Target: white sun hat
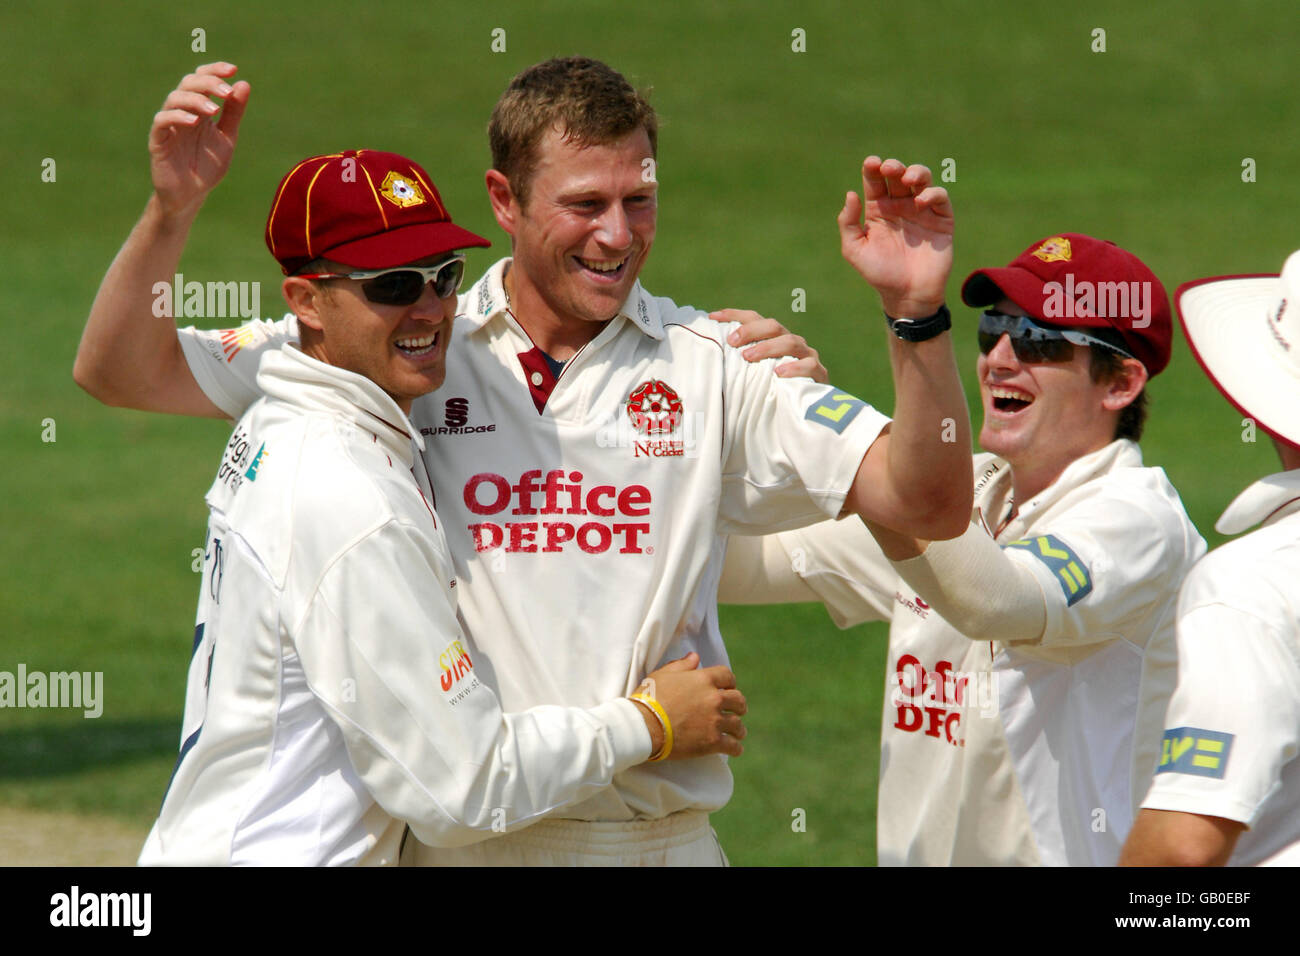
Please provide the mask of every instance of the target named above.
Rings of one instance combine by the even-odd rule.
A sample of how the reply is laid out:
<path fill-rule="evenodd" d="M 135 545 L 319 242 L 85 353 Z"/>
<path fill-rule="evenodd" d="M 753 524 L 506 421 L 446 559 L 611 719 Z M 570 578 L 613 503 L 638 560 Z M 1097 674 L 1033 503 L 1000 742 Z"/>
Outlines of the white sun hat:
<path fill-rule="evenodd" d="M 1191 350 L 1211 380 L 1235 408 L 1269 434 L 1300 449 L 1300 250 L 1288 257 L 1280 275 L 1249 275 L 1214 277 L 1182 284 L 1175 293 L 1175 303 Z"/>

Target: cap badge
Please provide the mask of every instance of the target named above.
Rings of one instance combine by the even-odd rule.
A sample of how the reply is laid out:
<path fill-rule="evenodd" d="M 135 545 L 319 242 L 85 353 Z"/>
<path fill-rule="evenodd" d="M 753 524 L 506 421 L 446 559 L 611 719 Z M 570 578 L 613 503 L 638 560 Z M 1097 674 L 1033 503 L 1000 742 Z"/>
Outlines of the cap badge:
<path fill-rule="evenodd" d="M 423 204 L 426 200 L 423 192 L 417 183 L 410 178 L 391 170 L 381 184 L 380 191 L 384 198 L 396 205 L 404 208 Z"/>
<path fill-rule="evenodd" d="M 1072 256 L 1071 244 L 1068 239 L 1059 236 L 1045 240 L 1035 251 L 1031 254 L 1045 263 L 1060 261 L 1069 261 Z"/>

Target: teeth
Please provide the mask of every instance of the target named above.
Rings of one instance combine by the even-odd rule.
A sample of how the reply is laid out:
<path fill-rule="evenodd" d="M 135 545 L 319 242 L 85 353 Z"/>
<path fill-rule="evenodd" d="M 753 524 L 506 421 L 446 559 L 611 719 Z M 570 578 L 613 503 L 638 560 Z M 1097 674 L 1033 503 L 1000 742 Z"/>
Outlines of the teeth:
<path fill-rule="evenodd" d="M 396 340 L 395 345 L 403 350 L 412 352 L 425 350 L 433 346 L 437 339 L 436 335 L 429 336 L 409 337 L 404 339 Z"/>
<path fill-rule="evenodd" d="M 993 398 L 1011 399 L 1028 402 L 1033 402 L 1033 397 L 1026 393 L 1018 390 L 998 387 L 990 387 L 990 393 Z"/>
<path fill-rule="evenodd" d="M 606 273 L 616 271 L 626 261 L 626 257 L 614 262 L 605 262 L 586 259 L 579 256 L 579 262 L 585 267 L 597 272 Z"/>

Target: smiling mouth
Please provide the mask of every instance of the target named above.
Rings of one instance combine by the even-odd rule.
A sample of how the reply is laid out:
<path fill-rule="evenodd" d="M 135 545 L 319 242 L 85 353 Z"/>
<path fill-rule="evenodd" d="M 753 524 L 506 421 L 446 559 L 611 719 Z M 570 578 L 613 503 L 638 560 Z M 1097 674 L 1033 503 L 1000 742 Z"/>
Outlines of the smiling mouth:
<path fill-rule="evenodd" d="M 625 256 L 621 259 L 615 261 L 587 259 L 583 257 L 575 256 L 574 258 L 585 271 L 602 279 L 616 279 L 621 277 L 626 268 L 629 257 Z"/>
<path fill-rule="evenodd" d="M 1033 396 L 1019 390 L 1001 387 L 990 387 L 989 391 L 994 409 L 1007 414 L 1013 414 L 1026 408 L 1034 402 Z"/>
<path fill-rule="evenodd" d="M 419 336 L 414 336 L 396 340 L 394 344 L 397 349 L 404 354 L 413 357 L 426 356 L 438 350 L 442 334 L 440 331 L 431 335 Z"/>

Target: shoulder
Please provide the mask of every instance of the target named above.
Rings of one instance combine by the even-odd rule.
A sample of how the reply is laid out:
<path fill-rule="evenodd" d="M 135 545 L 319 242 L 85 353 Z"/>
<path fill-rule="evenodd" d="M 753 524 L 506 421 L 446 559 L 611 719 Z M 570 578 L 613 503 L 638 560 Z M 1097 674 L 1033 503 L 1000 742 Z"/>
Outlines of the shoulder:
<path fill-rule="evenodd" d="M 1137 533 L 1144 528 L 1168 538 L 1183 540 L 1194 550 L 1203 542 L 1184 506 L 1178 493 L 1162 468 L 1144 466 L 1139 455 L 1131 459 L 1121 458 L 1114 467 L 1073 489 L 1063 502 L 1083 514 L 1093 515 L 1105 524 L 1126 525 Z"/>
<path fill-rule="evenodd" d="M 278 477 L 284 508 L 291 514 L 294 540 L 312 544 L 307 553 L 326 555 L 347 547 L 349 543 L 396 519 L 403 522 L 431 518 L 406 467 L 383 450 L 370 435 L 354 425 L 322 413 L 303 413 L 284 408 L 282 402 L 263 402 L 263 415 L 284 415 L 283 428 L 269 432 L 264 454 L 267 464 L 281 467 L 264 468 L 267 477 Z M 277 446 L 284 443 L 283 453 Z"/>
<path fill-rule="evenodd" d="M 1180 599 L 1180 613 L 1186 613 L 1198 607 L 1215 604 L 1237 608 L 1246 613 L 1272 620 L 1297 620 L 1295 581 L 1300 578 L 1300 513 L 1224 544 L 1198 561 L 1186 578 Z"/>

